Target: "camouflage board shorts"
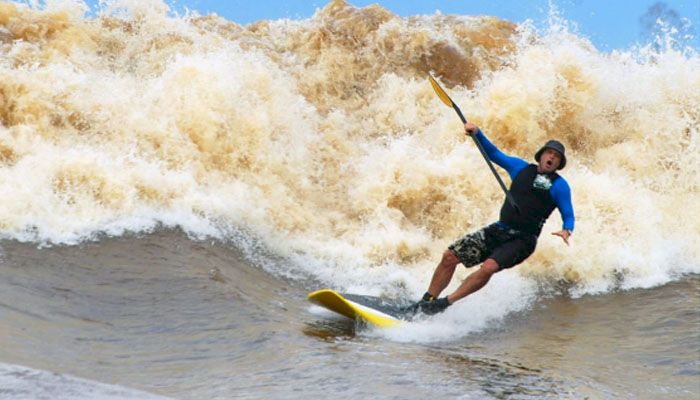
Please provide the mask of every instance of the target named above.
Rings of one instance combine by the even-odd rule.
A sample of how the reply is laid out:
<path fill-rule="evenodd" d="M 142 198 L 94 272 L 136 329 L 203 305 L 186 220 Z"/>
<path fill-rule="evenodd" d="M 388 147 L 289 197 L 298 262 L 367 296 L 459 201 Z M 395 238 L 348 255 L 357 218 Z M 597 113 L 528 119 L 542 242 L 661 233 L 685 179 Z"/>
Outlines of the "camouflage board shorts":
<path fill-rule="evenodd" d="M 500 269 L 510 268 L 522 262 L 534 252 L 537 241 L 537 236 L 512 229 L 499 222 L 487 226 L 478 231 L 471 233 L 456 241 L 448 247 L 457 257 L 465 267 L 471 267 L 481 263 L 490 257 L 498 263 Z"/>

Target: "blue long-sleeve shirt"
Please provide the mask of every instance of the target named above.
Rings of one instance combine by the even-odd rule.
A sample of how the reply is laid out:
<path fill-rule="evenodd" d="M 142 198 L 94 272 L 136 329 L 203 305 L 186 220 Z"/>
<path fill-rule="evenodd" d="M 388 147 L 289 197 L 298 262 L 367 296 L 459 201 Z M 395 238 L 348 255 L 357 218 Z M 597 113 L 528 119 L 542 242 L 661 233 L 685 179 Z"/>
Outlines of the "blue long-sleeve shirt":
<path fill-rule="evenodd" d="M 571 189 L 567 182 L 563 177 L 559 176 L 553 183 L 549 191 L 551 196 L 559 211 L 563 222 L 563 228 L 573 232 L 575 222 L 575 218 L 571 198 Z M 530 164 L 524 160 L 520 158 L 507 155 L 502 152 L 492 143 L 488 139 L 480 129 L 475 137 L 480 143 L 489 159 L 507 171 L 512 181 L 517 176 L 519 172 Z"/>

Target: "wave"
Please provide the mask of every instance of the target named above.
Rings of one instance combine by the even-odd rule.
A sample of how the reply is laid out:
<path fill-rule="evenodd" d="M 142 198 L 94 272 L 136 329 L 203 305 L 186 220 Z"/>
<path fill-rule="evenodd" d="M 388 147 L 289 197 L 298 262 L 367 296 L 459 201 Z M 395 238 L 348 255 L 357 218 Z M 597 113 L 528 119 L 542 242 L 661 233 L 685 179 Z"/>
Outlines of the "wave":
<path fill-rule="evenodd" d="M 87 397 L 100 400 L 137 399 L 165 400 L 168 398 L 144 392 L 115 385 L 111 385 L 47 371 L 33 369 L 17 365 L 0 363 L 0 381 L 3 387 L 3 397 L 10 398 L 78 400 Z"/>
<path fill-rule="evenodd" d="M 574 295 L 662 284 L 688 273 L 700 273 L 700 140 L 700 57 L 694 51 L 650 46 L 603 52 L 556 20 L 545 32 L 492 17 L 436 15 L 401 18 L 378 6 L 360 8 L 334 0 L 309 19 L 265 21 L 243 26 L 213 15 L 174 15 L 163 1 L 110 1 L 93 16 L 85 2 L 67 0 L 39 7 L 10 2 L 0 4 L 0 228 L 2 237 L 45 244 L 72 244 L 98 237 L 177 226 L 194 236 L 227 238 L 244 247 L 255 237 L 269 253 L 286 260 L 275 265 L 277 273 L 306 273 L 348 291 L 421 294 L 443 249 L 454 239 L 496 219 L 502 196 L 474 146 L 465 140 L 458 119 L 439 103 L 426 79 L 428 71 L 437 76 L 464 111 L 503 151 L 529 159 L 549 137 L 566 143 L 569 163 L 563 173 L 572 187 L 578 225 L 570 248 L 548 234 L 561 224 L 556 212 L 545 227 L 536 254 L 517 269 L 517 279 L 571 285 Z"/>

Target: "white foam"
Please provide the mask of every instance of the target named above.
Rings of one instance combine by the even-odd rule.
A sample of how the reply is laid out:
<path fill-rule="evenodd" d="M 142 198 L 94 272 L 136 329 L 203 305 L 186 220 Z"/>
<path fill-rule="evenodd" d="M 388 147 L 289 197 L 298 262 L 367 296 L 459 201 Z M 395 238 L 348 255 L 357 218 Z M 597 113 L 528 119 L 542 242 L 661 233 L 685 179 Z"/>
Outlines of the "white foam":
<path fill-rule="evenodd" d="M 335 3 L 305 21 L 275 21 L 245 28 L 219 18 L 171 15 L 161 0 L 111 2 L 96 19 L 85 16 L 70 2 L 52 2 L 50 8 L 2 8 L 17 22 L 8 29 L 0 71 L 5 102 L 0 105 L 0 237 L 43 243 L 76 243 L 106 235 L 151 231 L 161 226 L 180 227 L 194 237 L 212 236 L 232 241 L 259 265 L 282 277 L 312 276 L 332 287 L 352 292 L 417 298 L 423 292 L 444 249 L 451 241 L 496 219 L 502 195 L 474 145 L 464 138 L 458 118 L 437 99 L 418 65 L 428 62 L 444 80 L 451 96 L 503 151 L 529 159 L 544 141 L 556 136 L 567 145 L 568 167 L 562 172 L 572 187 L 577 226 L 570 248 L 549 234 L 562 224 L 556 212 L 546 225 L 535 255 L 516 269 L 501 273 L 509 280 L 566 283 L 575 295 L 660 285 L 688 273 L 700 273 L 700 123 L 700 57 L 691 51 L 641 49 L 602 53 L 558 20 L 550 30 L 537 33 L 529 23 L 518 27 L 490 18 L 452 18 L 440 15 L 401 19 L 376 8 L 357 10 Z M 460 323 L 476 326 L 525 306 L 532 295 L 525 282 L 523 287 L 488 305 L 478 295 L 464 304 L 478 303 L 478 310 L 458 304 L 445 315 L 446 339 Z M 469 320 L 452 319 L 462 307 Z M 488 291 L 510 288 L 491 283 Z"/>
<path fill-rule="evenodd" d="M 396 328 L 373 330 L 372 334 L 382 336 L 399 342 L 417 342 L 424 343 L 450 341 L 457 340 L 498 324 L 506 316 L 511 313 L 522 312 L 529 309 L 536 296 L 537 289 L 533 282 L 513 274 L 500 273 L 493 276 L 488 285 L 481 290 L 449 307 L 444 313 L 413 322 L 407 322 Z"/>

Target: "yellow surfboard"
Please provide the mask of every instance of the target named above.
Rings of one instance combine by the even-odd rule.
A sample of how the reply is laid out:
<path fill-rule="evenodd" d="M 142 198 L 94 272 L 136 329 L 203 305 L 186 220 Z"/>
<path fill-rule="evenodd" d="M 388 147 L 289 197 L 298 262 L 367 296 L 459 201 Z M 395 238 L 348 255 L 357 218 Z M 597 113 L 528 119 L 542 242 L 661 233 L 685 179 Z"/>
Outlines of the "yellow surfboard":
<path fill-rule="evenodd" d="M 343 295 L 331 289 L 322 289 L 309 294 L 307 299 L 327 309 L 352 319 L 365 321 L 371 325 L 383 328 L 390 327 L 395 327 L 401 323 L 401 311 L 402 307 L 395 302 L 371 296 L 353 295 L 349 294 Z"/>

